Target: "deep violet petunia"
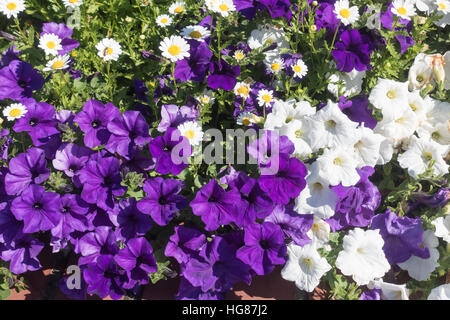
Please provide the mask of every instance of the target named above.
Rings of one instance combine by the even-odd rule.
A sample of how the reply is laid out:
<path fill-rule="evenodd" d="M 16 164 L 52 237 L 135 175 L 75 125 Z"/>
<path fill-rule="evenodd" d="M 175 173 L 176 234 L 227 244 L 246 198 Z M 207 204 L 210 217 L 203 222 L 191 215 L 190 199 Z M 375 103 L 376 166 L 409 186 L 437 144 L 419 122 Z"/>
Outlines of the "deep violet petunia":
<path fill-rule="evenodd" d="M 187 206 L 187 201 L 185 197 L 179 194 L 184 186 L 182 181 L 171 179 L 164 179 L 160 177 L 155 177 L 147 180 L 144 185 L 143 190 L 148 195 L 137 203 L 137 208 L 142 212 L 150 215 L 157 224 L 163 226 L 167 225 L 172 219 L 176 213 Z"/>
<path fill-rule="evenodd" d="M 158 268 L 154 257 L 152 247 L 144 237 L 131 239 L 127 242 L 126 247 L 116 254 L 114 258 L 117 264 L 127 272 L 128 280 L 129 280 L 125 287 L 128 288 L 132 288 L 137 284 L 144 285 L 149 283 L 149 274 L 156 272 Z"/>
<path fill-rule="evenodd" d="M 295 244 L 299 246 L 303 246 L 312 242 L 312 240 L 308 237 L 307 233 L 313 227 L 314 219 L 313 215 L 309 214 L 303 214 L 299 215 L 296 211 L 293 210 L 293 205 L 281 206 L 283 205 L 277 205 L 272 212 L 264 221 L 271 222 L 280 226 L 282 230 L 286 237 L 292 240 Z"/>
<path fill-rule="evenodd" d="M 27 99 L 21 102 L 26 106 L 28 111 L 24 116 L 16 121 L 13 128 L 17 132 L 28 132 L 35 146 L 45 145 L 55 135 L 59 134 L 59 131 L 56 127 L 57 122 L 55 118 L 55 110 L 53 106 L 44 102 L 37 102 L 32 99 Z"/>
<path fill-rule="evenodd" d="M 227 242 L 224 237 L 216 236 L 203 247 L 198 258 L 191 258 L 187 263 L 182 274 L 194 287 L 201 287 L 203 292 L 214 291 L 225 292 L 231 289 L 233 285 L 241 281 L 250 284 L 251 278 L 250 267 L 240 260 L 236 258 L 236 250 L 235 246 Z"/>
<path fill-rule="evenodd" d="M 0 68 L 2 68 L 8 65 L 9 65 L 10 62 L 14 60 L 20 60 L 18 56 L 19 56 L 23 53 L 19 50 L 16 50 L 16 45 L 13 45 L 1 53 Z"/>
<path fill-rule="evenodd" d="M 120 162 L 116 157 L 101 157 L 96 160 L 90 160 L 86 165 L 79 173 L 79 177 L 80 181 L 83 185 L 81 196 L 85 201 L 91 204 L 95 204 L 105 210 L 109 210 L 115 207 L 114 196 L 120 197 L 126 192 L 126 187 L 122 186 L 121 183 L 122 179 L 119 172 Z"/>
<path fill-rule="evenodd" d="M 240 66 L 232 66 L 222 59 L 219 62 L 211 61 L 209 68 L 210 74 L 207 79 L 208 88 L 209 87 L 215 90 L 220 88 L 224 90 L 233 90 L 237 82 L 237 78 L 240 74 Z"/>
<path fill-rule="evenodd" d="M 192 148 L 188 139 L 184 136 L 182 136 L 179 130 L 175 128 L 168 128 L 163 136 L 158 136 L 149 143 L 149 149 L 156 162 L 155 171 L 160 174 L 166 174 L 179 175 L 188 165 L 188 158 L 192 153 Z"/>
<path fill-rule="evenodd" d="M 42 29 L 41 37 L 46 34 L 53 34 L 59 37 L 61 43 L 62 49 L 58 51 L 58 55 L 64 55 L 68 53 L 79 46 L 79 42 L 71 38 L 74 30 L 70 28 L 63 23 L 58 24 L 54 22 L 44 23 Z"/>
<path fill-rule="evenodd" d="M 9 165 L 9 171 L 5 177 L 5 190 L 8 195 L 18 195 L 22 193 L 24 189 L 28 187 L 31 184 L 42 184 L 50 175 L 50 170 L 48 170 L 44 153 L 41 149 L 35 148 L 29 148 L 26 153 L 22 153 L 11 159 Z"/>
<path fill-rule="evenodd" d="M 96 262 L 91 262 L 83 272 L 84 279 L 88 285 L 87 292 L 90 294 L 95 294 L 102 298 L 109 296 L 114 300 L 122 298 L 125 293 L 123 286 L 127 279 L 126 278 L 125 271 L 119 269 L 112 255 L 103 255 L 98 258 Z"/>
<path fill-rule="evenodd" d="M 54 168 L 58 170 L 63 171 L 67 176 L 72 178 L 85 166 L 89 159 L 89 156 L 94 152 L 89 149 L 83 146 L 71 143 L 65 143 L 57 150 L 55 154 L 55 158 L 52 162 Z"/>
<path fill-rule="evenodd" d="M 263 191 L 267 193 L 272 199 L 274 203 L 284 205 L 289 203 L 291 199 L 297 198 L 306 185 L 305 177 L 307 173 L 307 170 L 304 164 L 296 158 L 290 158 L 286 155 L 280 155 L 278 159 L 278 165 L 271 165 L 267 167 L 278 167 L 278 171 L 274 174 L 270 171 L 266 173 L 267 169 L 263 168 L 261 171 L 261 175 L 258 180 L 259 185 Z M 273 160 L 271 160 L 271 164 L 273 164 Z"/>
<path fill-rule="evenodd" d="M 413 211 L 415 209 L 419 206 L 425 206 L 433 208 L 440 208 L 444 207 L 450 200 L 450 188 L 441 188 L 435 193 L 431 195 L 424 193 L 415 193 L 410 197 L 409 206 L 409 211 Z"/>
<path fill-rule="evenodd" d="M 87 296 L 87 284 L 84 280 L 81 276 L 79 280 L 80 281 L 80 285 L 79 289 L 77 288 L 70 288 L 68 287 L 68 283 L 73 284 L 74 280 L 72 276 L 72 278 L 67 277 L 63 277 L 59 282 L 59 288 L 62 293 L 68 298 L 72 300 L 86 300 Z"/>
<path fill-rule="evenodd" d="M 370 290 L 369 290 L 362 293 L 359 300 L 381 300 L 381 295 L 382 293 L 381 289 L 377 289 L 375 288 Z"/>
<path fill-rule="evenodd" d="M 126 241 L 137 236 L 142 236 L 146 234 L 151 228 L 152 224 L 150 218 L 139 210 L 136 205 L 137 203 L 135 198 L 129 198 L 120 200 L 116 214 L 108 214 L 113 223 L 117 226 L 116 230 L 116 234 L 119 239 Z"/>
<path fill-rule="evenodd" d="M 199 231 L 199 230 L 188 227 L 182 226 L 175 226 L 174 230 L 175 232 L 169 239 L 169 241 L 166 246 L 165 251 L 166 256 L 175 258 L 180 264 L 185 264 L 190 258 L 198 255 L 201 249 L 206 243 L 206 236 Z"/>
<path fill-rule="evenodd" d="M 271 222 L 264 222 L 261 224 L 255 224 L 246 228 L 244 238 L 245 246 L 236 251 L 236 257 L 238 258 L 248 265 L 259 275 L 266 275 L 273 271 L 275 265 L 284 264 L 286 260 L 287 247 L 284 241 L 284 236 L 280 226 Z"/>
<path fill-rule="evenodd" d="M 190 81 L 203 82 L 211 60 L 213 54 L 206 43 L 194 40 L 189 42 L 190 44 L 190 51 L 189 49 L 190 56 L 176 62 L 175 71 L 175 78 L 181 81 Z"/>
<path fill-rule="evenodd" d="M 24 222 L 23 233 L 31 233 L 49 230 L 58 225 L 62 217 L 60 197 L 58 194 L 51 192 L 46 192 L 44 187 L 37 185 L 31 185 L 26 188 L 20 196 L 14 199 L 11 205 L 11 210 L 16 219 Z"/>
<path fill-rule="evenodd" d="M 80 257 L 78 261 L 78 265 L 85 265 L 97 261 L 99 256 L 108 255 L 114 255 L 119 252 L 119 248 L 117 244 L 117 238 L 112 228 L 106 227 L 98 227 L 94 231 L 86 233 L 79 241 L 79 247 L 82 257 Z"/>
<path fill-rule="evenodd" d="M 211 290 L 212 291 L 203 292 L 201 287 L 195 287 L 187 280 L 183 277 L 180 277 L 180 282 L 178 292 L 175 296 L 175 300 L 223 300 L 225 297 L 225 293 Z"/>
<path fill-rule="evenodd" d="M 107 143 L 111 134 L 107 129 L 107 124 L 115 118 L 121 118 L 121 113 L 111 102 L 105 105 L 99 101 L 91 99 L 84 104 L 82 111 L 77 114 L 74 120 L 80 127 L 81 130 L 85 133 L 84 140 L 85 145 L 90 148 L 93 148 Z"/>
<path fill-rule="evenodd" d="M 107 124 L 107 128 L 111 135 L 105 148 L 112 153 L 116 153 L 128 160 L 134 157 L 135 153 L 138 151 L 138 147 L 142 147 L 151 140 L 149 133 L 149 126 L 140 112 L 136 111 L 125 111 L 122 117 L 113 119 Z"/>
<path fill-rule="evenodd" d="M 0 100 L 8 99 L 15 100 L 20 100 L 33 97 L 32 96 L 33 91 L 39 90 L 44 86 L 44 78 L 39 74 L 38 70 L 34 69 L 32 65 L 26 62 L 19 60 L 12 60 L 8 65 L 0 69 Z"/>
<path fill-rule="evenodd" d="M 338 201 L 335 208 L 335 214 L 329 219 L 327 221 L 333 231 L 337 231 L 349 227 L 367 227 L 370 223 L 376 210 L 380 204 L 381 200 L 381 195 L 378 190 L 378 189 L 369 179 L 375 172 L 374 168 L 370 167 L 364 167 L 360 169 L 356 169 L 361 178 L 355 186 L 347 187 L 343 187 L 341 184 L 337 186 L 332 186 L 331 188 L 338 197 Z"/>
<path fill-rule="evenodd" d="M 202 220 L 206 225 L 205 229 L 208 231 L 214 231 L 222 225 L 226 225 L 235 220 L 239 209 L 238 207 L 241 202 L 241 195 L 237 189 L 233 189 L 226 191 L 219 185 L 217 181 L 213 179 L 207 184 L 203 186 L 197 193 L 194 199 L 190 203 L 193 213 L 198 216 L 201 216 Z"/>
<path fill-rule="evenodd" d="M 263 5 L 269 12 L 272 18 L 284 17 L 287 21 L 290 21 L 292 17 L 291 4 L 290 0 L 259 0 L 259 3 Z"/>
<path fill-rule="evenodd" d="M 421 218 L 411 219 L 413 218 L 405 217 L 401 218 L 391 211 L 387 210 L 384 214 L 377 214 L 372 220 L 371 225 L 371 229 L 379 229 L 384 241 L 383 250 L 389 263 L 392 265 L 406 261 L 413 255 L 424 259 L 428 259 L 430 255 L 429 250 L 422 247 L 423 235 L 423 231 Z"/>
<path fill-rule="evenodd" d="M 6 163 L 8 159 L 8 157 L 9 148 L 14 142 L 10 135 L 10 130 L 6 129 L 0 129 L 0 160 L 4 160 Z"/>
<path fill-rule="evenodd" d="M 40 269 L 41 265 L 37 257 L 44 247 L 44 244 L 32 237 L 28 235 L 22 235 L 15 239 L 2 250 L 0 257 L 2 260 L 10 262 L 9 269 L 12 273 L 16 274 L 20 274 L 24 273 L 28 271 L 35 271 Z"/>
<path fill-rule="evenodd" d="M 377 124 L 377 119 L 373 116 L 372 111 L 369 107 L 369 102 L 366 94 L 360 94 L 349 101 L 348 107 L 342 110 L 344 114 L 346 114 L 349 118 L 351 120 L 371 129 L 375 128 Z"/>
<path fill-rule="evenodd" d="M 10 202 L 0 202 L 0 243 L 10 243 L 14 239 L 22 234 L 23 228 L 23 222 L 16 219 L 12 213 L 10 209 Z"/>
<path fill-rule="evenodd" d="M 369 47 L 369 41 L 368 37 L 362 34 L 356 29 L 346 30 L 341 34 L 340 40 L 335 44 L 335 48 L 332 52 L 333 57 L 337 63 L 337 69 L 342 72 L 350 72 L 354 69 L 361 71 L 368 70 L 370 66 L 370 57 L 371 51 Z"/>
<path fill-rule="evenodd" d="M 161 109 L 161 120 L 158 126 L 158 132 L 164 132 L 170 127 L 176 128 L 181 124 L 185 122 L 191 121 L 195 121 L 199 115 L 199 111 L 194 108 L 187 106 L 183 106 L 179 107 L 175 105 L 163 105 Z"/>

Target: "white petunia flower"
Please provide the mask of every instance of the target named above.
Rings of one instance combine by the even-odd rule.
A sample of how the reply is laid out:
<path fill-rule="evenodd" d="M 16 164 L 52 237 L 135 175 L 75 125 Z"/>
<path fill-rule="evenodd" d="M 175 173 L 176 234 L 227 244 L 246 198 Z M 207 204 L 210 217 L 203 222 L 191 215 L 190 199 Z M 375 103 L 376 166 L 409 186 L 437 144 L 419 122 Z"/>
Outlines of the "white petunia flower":
<path fill-rule="evenodd" d="M 307 234 L 310 239 L 312 239 L 312 241 L 311 245 L 315 247 L 316 249 L 321 248 L 327 245 L 329 241 L 330 233 L 330 226 L 327 222 L 316 216 L 314 216 L 314 220 L 313 225 L 311 229 Z"/>
<path fill-rule="evenodd" d="M 17 18 L 18 14 L 26 9 L 24 0 L 1 0 L 0 3 L 0 12 L 1 12 L 6 15 L 8 19 L 12 17 Z"/>
<path fill-rule="evenodd" d="M 63 70 L 68 68 L 69 67 L 69 63 L 70 57 L 67 55 L 63 55 L 65 56 L 58 56 L 48 62 L 46 66 L 46 67 L 42 70 L 46 72 L 50 71 Z"/>
<path fill-rule="evenodd" d="M 372 105 L 377 109 L 381 109 L 383 116 L 387 115 L 392 116 L 403 111 L 407 107 L 408 103 L 408 84 L 386 79 L 379 78 L 376 86 L 372 90 L 369 96 L 369 100 Z"/>
<path fill-rule="evenodd" d="M 432 168 L 435 175 L 442 175 L 448 173 L 449 166 L 446 164 L 443 158 L 448 150 L 448 147 L 439 144 L 432 140 L 425 138 L 419 138 L 412 136 L 409 143 L 407 151 L 398 156 L 398 161 L 401 167 L 408 170 L 409 175 L 417 179 L 419 175 L 423 174 L 429 167 L 432 161 L 434 162 Z"/>
<path fill-rule="evenodd" d="M 433 106 L 433 102 L 431 98 L 427 97 L 425 99 L 421 97 L 420 93 L 417 91 L 413 91 L 408 94 L 408 104 L 412 111 L 416 114 L 419 125 L 420 125 L 425 121 L 427 117 L 427 113 L 431 110 Z"/>
<path fill-rule="evenodd" d="M 368 288 L 371 289 L 375 288 L 381 290 L 381 300 L 409 300 L 409 289 L 407 289 L 405 284 L 401 285 L 389 283 L 384 282 L 381 278 L 376 280 L 372 281 L 368 284 Z"/>
<path fill-rule="evenodd" d="M 360 92 L 362 88 L 363 80 L 366 74 L 366 71 L 358 71 L 354 68 L 351 72 L 345 73 L 340 72 L 330 75 L 328 79 L 329 83 L 327 89 L 337 98 L 343 95 L 347 97 L 354 95 Z"/>
<path fill-rule="evenodd" d="M 377 165 L 383 165 L 391 161 L 394 151 L 394 144 L 393 140 L 387 138 L 382 141 L 380 148 L 379 158 L 377 162 Z"/>
<path fill-rule="evenodd" d="M 63 0 L 63 2 L 66 8 L 70 8 L 74 9 L 81 6 L 83 4 L 83 0 Z"/>
<path fill-rule="evenodd" d="M 203 140 L 203 138 L 204 134 L 200 125 L 195 121 L 188 121 L 190 122 L 185 122 L 176 128 L 180 131 L 181 135 L 186 137 L 189 141 L 192 146 L 196 146 L 200 144 Z"/>
<path fill-rule="evenodd" d="M 46 33 L 40 37 L 38 47 L 44 50 L 46 55 L 58 55 L 58 51 L 62 50 L 61 39 L 56 34 L 50 33 Z"/>
<path fill-rule="evenodd" d="M 437 287 L 433 289 L 432 290 L 429 295 L 427 299 L 428 300 L 450 300 L 450 283 L 446 284 L 444 284 Z"/>
<path fill-rule="evenodd" d="M 308 69 L 307 65 L 306 65 L 302 59 L 298 59 L 295 64 L 291 66 L 292 70 L 294 73 L 294 77 L 301 79 L 305 77 L 307 75 Z"/>
<path fill-rule="evenodd" d="M 162 15 L 161 15 L 156 18 L 156 22 L 158 26 L 162 27 L 166 27 L 172 24 L 173 20 L 169 15 L 165 14 L 164 14 Z"/>
<path fill-rule="evenodd" d="M 416 14 L 415 8 L 413 4 L 410 0 L 394 0 L 392 4 L 394 8 L 391 8 L 391 12 L 402 19 L 411 20 L 411 17 L 415 16 Z"/>
<path fill-rule="evenodd" d="M 450 215 L 446 215 L 445 217 L 440 217 L 436 219 L 431 223 L 436 227 L 435 235 L 440 238 L 441 238 L 448 243 L 450 243 Z"/>
<path fill-rule="evenodd" d="M 119 57 L 122 53 L 122 50 L 120 44 L 115 40 L 111 38 L 103 38 L 96 46 L 97 51 L 98 49 L 98 56 L 104 60 L 105 62 L 113 60 L 113 61 L 117 61 Z"/>
<path fill-rule="evenodd" d="M 185 2 L 183 1 L 177 1 L 171 5 L 168 10 L 170 14 L 176 15 L 181 13 L 185 11 Z"/>
<path fill-rule="evenodd" d="M 212 6 L 211 10 L 222 15 L 223 17 L 227 17 L 231 12 L 236 11 L 236 8 L 233 2 L 233 0 L 215 0 L 212 5 Z"/>
<path fill-rule="evenodd" d="M 359 169 L 365 166 L 369 166 L 374 167 L 377 163 L 380 156 L 380 148 L 382 143 L 385 139 L 384 136 L 374 133 L 371 129 L 364 127 L 360 127 L 354 132 L 358 137 L 357 141 L 354 145 L 355 156 L 357 159 Z"/>
<path fill-rule="evenodd" d="M 379 133 L 385 137 L 393 140 L 395 145 L 398 145 L 404 139 L 411 137 L 414 133 L 418 127 L 419 123 L 416 115 L 409 106 L 398 108 L 394 113 L 390 114 L 383 117 L 382 121 L 378 122 L 374 130 L 375 133 Z"/>
<path fill-rule="evenodd" d="M 159 47 L 164 57 L 169 59 L 172 63 L 190 56 L 189 49 L 190 51 L 190 46 L 185 39 L 179 36 L 171 36 L 163 39 Z"/>
<path fill-rule="evenodd" d="M 3 116 L 7 118 L 8 121 L 13 121 L 17 119 L 22 118 L 28 111 L 25 105 L 18 103 L 14 103 L 7 107 L 3 110 Z"/>
<path fill-rule="evenodd" d="M 283 29 L 270 26 L 259 27 L 259 28 L 252 31 L 250 36 L 247 41 L 249 48 L 253 50 L 269 46 L 274 43 L 278 44 L 276 48 L 265 52 L 266 55 L 280 54 L 282 49 L 286 49 L 290 47 L 289 43 L 286 39 L 286 35 Z"/>
<path fill-rule="evenodd" d="M 313 152 L 309 144 L 308 138 L 310 131 L 310 127 L 308 122 L 305 118 L 301 120 L 295 119 L 283 126 L 279 130 L 279 134 L 288 137 L 290 141 L 294 143 L 295 149 L 294 154 L 302 157 L 306 157 Z"/>
<path fill-rule="evenodd" d="M 356 228 L 349 231 L 348 235 L 344 236 L 343 245 L 343 249 L 338 255 L 336 262 L 336 266 L 345 276 L 352 276 L 355 282 L 359 285 L 366 285 L 372 280 L 383 277 L 390 269 L 391 267 L 385 256 L 383 249 L 384 241 L 379 232 L 379 230 L 369 230 L 365 231 L 360 228 Z"/>
<path fill-rule="evenodd" d="M 334 12 L 339 20 L 346 26 L 350 24 L 352 24 L 358 20 L 359 16 L 358 7 L 353 5 L 351 8 L 348 0 L 338 0 L 334 5 Z"/>
<path fill-rule="evenodd" d="M 266 106 L 266 107 L 270 106 L 273 101 L 273 91 L 271 90 L 261 89 L 263 90 L 259 90 L 257 98 L 258 103 L 260 107 Z"/>
<path fill-rule="evenodd" d="M 294 281 L 298 289 L 308 291 L 306 292 L 311 292 L 319 285 L 321 277 L 331 269 L 331 267 L 325 258 L 321 257 L 315 248 L 309 244 L 301 247 L 291 243 L 287 246 L 288 260 L 281 272 L 281 276 L 286 280 L 290 281 Z"/>
<path fill-rule="evenodd" d="M 181 33 L 184 38 L 189 39 L 193 39 L 199 41 L 203 41 L 211 35 L 210 30 L 202 26 L 192 25 L 184 28 L 183 28 Z"/>
<path fill-rule="evenodd" d="M 312 115 L 315 113 L 315 109 L 308 102 L 304 101 L 298 102 L 294 99 L 284 101 L 277 99 L 272 107 L 272 111 L 267 117 L 264 128 L 268 130 L 272 130 L 279 129 L 287 125 L 294 120 L 302 120 L 308 115 Z"/>
<path fill-rule="evenodd" d="M 430 230 L 426 230 L 423 235 L 422 247 L 428 248 L 430 255 L 429 259 L 424 259 L 417 256 L 412 255 L 409 259 L 404 262 L 398 264 L 399 267 L 404 270 L 407 270 L 410 277 L 418 281 L 424 281 L 428 279 L 433 271 L 439 266 L 438 260 L 439 258 L 439 252 L 436 248 L 439 246 L 439 242 L 436 236 Z"/>
<path fill-rule="evenodd" d="M 416 57 L 413 64 L 410 68 L 408 77 L 409 85 L 409 90 L 419 90 L 423 88 L 430 83 L 433 78 L 433 70 L 430 64 L 426 58 L 427 56 L 423 53 L 419 53 Z"/>

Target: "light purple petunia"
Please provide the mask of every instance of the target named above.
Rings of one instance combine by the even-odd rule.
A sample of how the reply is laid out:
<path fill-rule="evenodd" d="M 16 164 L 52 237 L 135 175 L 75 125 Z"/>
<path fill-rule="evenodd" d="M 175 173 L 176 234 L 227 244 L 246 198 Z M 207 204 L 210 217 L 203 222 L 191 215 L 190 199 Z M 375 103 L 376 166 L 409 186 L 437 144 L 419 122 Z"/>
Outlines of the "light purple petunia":
<path fill-rule="evenodd" d="M 54 168 L 58 170 L 63 171 L 67 176 L 72 178 L 76 176 L 81 169 L 85 166 L 89 159 L 89 156 L 94 152 L 89 149 L 85 147 L 70 143 L 65 143 L 56 151 L 55 158 L 52 162 Z"/>
<path fill-rule="evenodd" d="M 192 107 L 187 106 L 183 106 L 179 107 L 175 105 L 163 105 L 161 109 L 161 120 L 158 126 L 157 130 L 160 132 L 165 132 L 169 127 L 176 128 L 181 124 L 185 122 L 191 121 L 195 121 L 199 115 L 199 111 Z"/>
<path fill-rule="evenodd" d="M 91 263 L 97 261 L 100 256 L 107 255 L 114 255 L 119 252 L 119 248 L 117 244 L 117 238 L 112 228 L 106 227 L 98 227 L 93 231 L 86 234 L 79 240 L 79 246 L 82 257 L 80 257 L 78 262 L 79 266 Z"/>

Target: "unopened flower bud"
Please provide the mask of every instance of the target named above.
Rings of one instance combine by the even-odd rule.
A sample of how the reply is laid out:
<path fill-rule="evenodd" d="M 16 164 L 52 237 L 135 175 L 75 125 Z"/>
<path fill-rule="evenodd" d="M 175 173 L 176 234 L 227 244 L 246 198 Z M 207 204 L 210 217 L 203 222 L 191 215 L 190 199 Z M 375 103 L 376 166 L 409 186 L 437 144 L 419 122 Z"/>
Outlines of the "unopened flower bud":
<path fill-rule="evenodd" d="M 317 30 L 317 26 L 316 25 L 312 25 L 310 28 L 310 29 L 312 32 L 316 32 Z"/>

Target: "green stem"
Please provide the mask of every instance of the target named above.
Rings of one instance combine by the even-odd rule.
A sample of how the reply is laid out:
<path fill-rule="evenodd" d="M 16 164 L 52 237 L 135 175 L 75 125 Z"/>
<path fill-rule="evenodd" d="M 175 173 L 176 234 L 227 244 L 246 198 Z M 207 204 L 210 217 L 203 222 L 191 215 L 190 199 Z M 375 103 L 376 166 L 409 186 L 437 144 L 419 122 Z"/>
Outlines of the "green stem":
<path fill-rule="evenodd" d="M 334 34 L 333 41 L 332 39 L 332 44 L 329 51 L 327 56 L 327 60 L 328 60 L 330 56 L 332 51 L 334 48 L 334 46 L 336 39 L 339 28 L 341 24 L 341 21 L 339 21 L 339 23 Z"/>
<path fill-rule="evenodd" d="M 221 35 L 220 22 L 220 18 L 218 18 L 217 24 L 216 29 L 217 27 L 218 37 L 218 50 L 219 62 L 221 58 Z"/>
<path fill-rule="evenodd" d="M 24 39 L 25 41 L 26 39 L 27 38 L 25 34 L 22 30 L 20 26 L 19 20 L 16 18 L 14 18 L 16 25 L 20 33 Z"/>
<path fill-rule="evenodd" d="M 177 92 L 177 88 L 175 76 L 175 64 L 173 61 L 172 66 L 172 75 L 173 79 L 174 87 L 175 92 Z"/>

